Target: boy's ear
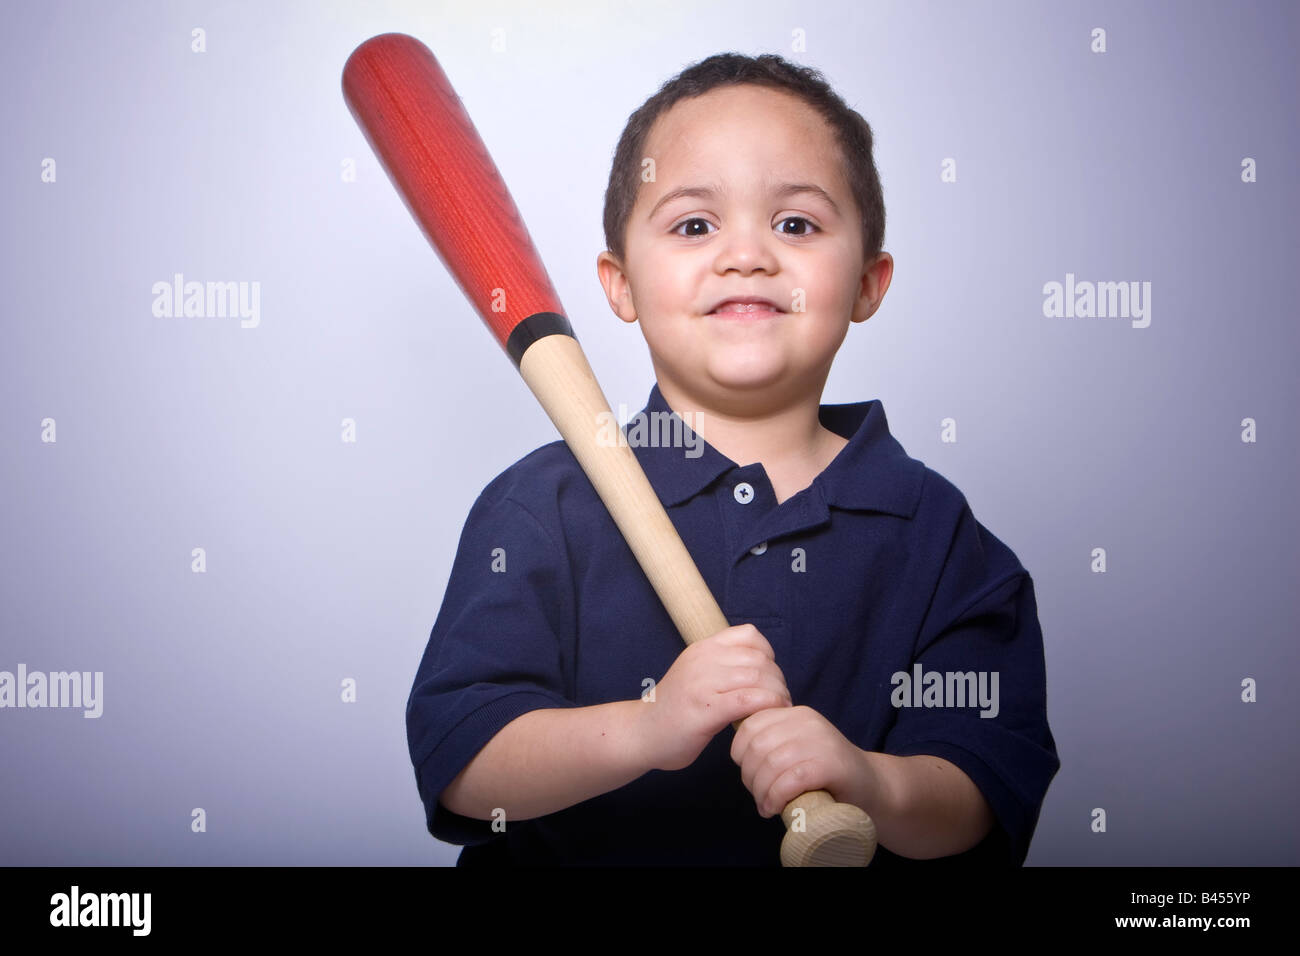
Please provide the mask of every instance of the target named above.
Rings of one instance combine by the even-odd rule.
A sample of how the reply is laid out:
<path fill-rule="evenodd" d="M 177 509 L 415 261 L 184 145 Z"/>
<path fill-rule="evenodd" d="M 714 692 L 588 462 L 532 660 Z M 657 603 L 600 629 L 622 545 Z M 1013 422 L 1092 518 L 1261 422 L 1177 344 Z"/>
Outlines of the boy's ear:
<path fill-rule="evenodd" d="M 879 307 L 892 279 L 893 267 L 893 259 L 891 253 L 881 252 L 877 258 L 865 267 L 861 279 L 859 294 L 852 313 L 851 320 L 856 323 L 864 322 L 872 316 Z"/>
<path fill-rule="evenodd" d="M 598 278 L 604 289 L 611 308 L 618 317 L 629 324 L 635 322 L 637 317 L 628 279 L 622 265 L 614 254 L 607 250 L 598 254 L 596 263 Z"/>

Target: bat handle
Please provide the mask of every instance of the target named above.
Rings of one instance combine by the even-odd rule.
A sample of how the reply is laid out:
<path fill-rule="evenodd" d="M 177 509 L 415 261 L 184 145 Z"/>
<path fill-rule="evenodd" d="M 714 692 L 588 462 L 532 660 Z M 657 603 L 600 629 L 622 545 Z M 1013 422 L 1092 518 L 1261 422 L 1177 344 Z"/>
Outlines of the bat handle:
<path fill-rule="evenodd" d="M 523 354 L 518 369 L 581 465 L 687 644 L 696 642 L 730 626 L 628 444 L 603 442 L 598 437 L 614 417 L 578 342 L 571 335 L 551 334 L 535 340 Z M 788 830 L 781 847 L 781 862 L 787 866 L 867 866 L 876 849 L 875 825 L 865 811 L 853 805 L 837 803 L 827 791 L 813 791 L 794 798 L 781 813 Z"/>
<path fill-rule="evenodd" d="M 789 867 L 816 866 L 866 866 L 873 856 L 877 845 L 875 824 L 867 813 L 855 805 L 836 802 L 830 792 L 819 790 L 803 793 L 787 804 L 781 814 L 788 831 L 782 841 L 780 853 L 782 864 Z"/>

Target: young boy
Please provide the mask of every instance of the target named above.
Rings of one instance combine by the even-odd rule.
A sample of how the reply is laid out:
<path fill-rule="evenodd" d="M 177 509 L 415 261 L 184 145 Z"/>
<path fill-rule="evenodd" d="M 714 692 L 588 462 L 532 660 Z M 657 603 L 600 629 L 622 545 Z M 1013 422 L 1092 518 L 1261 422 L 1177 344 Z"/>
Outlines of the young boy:
<path fill-rule="evenodd" d="M 566 444 L 555 440 L 513 464 L 487 486 L 468 515 L 444 599 L 407 704 L 408 741 L 430 834 L 464 846 L 458 864 L 779 864 L 783 805 L 804 791 L 822 789 L 869 812 L 878 829 L 877 869 L 922 861 L 1021 865 L 1058 760 L 1045 712 L 1044 651 L 1031 578 L 1011 551 L 977 522 L 959 489 L 906 453 L 890 434 L 881 401 L 819 405 L 832 361 L 850 325 L 875 313 L 891 281 L 893 257 L 881 251 L 885 213 L 868 124 L 812 71 L 771 55 L 719 54 L 685 69 L 631 116 L 614 156 L 604 218 L 608 248 L 596 261 L 613 312 L 642 329 L 657 378 L 639 425 L 676 415 L 678 446 L 626 435 L 652 484 L 732 626 L 687 648 Z"/>

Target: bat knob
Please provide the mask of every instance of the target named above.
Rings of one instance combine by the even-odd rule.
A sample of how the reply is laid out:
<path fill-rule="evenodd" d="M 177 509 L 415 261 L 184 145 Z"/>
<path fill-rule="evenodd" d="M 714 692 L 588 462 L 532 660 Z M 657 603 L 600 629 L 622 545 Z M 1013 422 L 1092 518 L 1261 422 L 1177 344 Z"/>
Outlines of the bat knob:
<path fill-rule="evenodd" d="M 781 815 L 788 829 L 780 850 L 782 865 L 789 867 L 828 866 L 867 866 L 874 855 L 877 846 L 875 825 L 867 813 L 855 805 L 838 803 L 825 790 L 804 794 L 787 804 Z"/>

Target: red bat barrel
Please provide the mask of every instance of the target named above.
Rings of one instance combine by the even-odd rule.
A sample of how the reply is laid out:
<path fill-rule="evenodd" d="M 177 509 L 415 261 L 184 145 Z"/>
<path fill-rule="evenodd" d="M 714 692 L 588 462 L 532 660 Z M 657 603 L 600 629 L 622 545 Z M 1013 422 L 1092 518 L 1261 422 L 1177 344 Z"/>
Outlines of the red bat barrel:
<path fill-rule="evenodd" d="M 561 304 L 513 200 L 462 103 L 429 48 L 410 36 L 393 33 L 374 37 L 361 44 L 348 59 L 343 72 L 343 93 L 349 108 L 415 219 L 464 293 L 517 367 L 527 346 L 545 334 L 573 334 Z"/>

